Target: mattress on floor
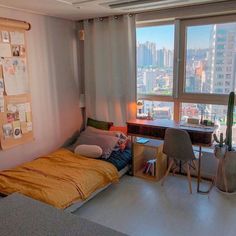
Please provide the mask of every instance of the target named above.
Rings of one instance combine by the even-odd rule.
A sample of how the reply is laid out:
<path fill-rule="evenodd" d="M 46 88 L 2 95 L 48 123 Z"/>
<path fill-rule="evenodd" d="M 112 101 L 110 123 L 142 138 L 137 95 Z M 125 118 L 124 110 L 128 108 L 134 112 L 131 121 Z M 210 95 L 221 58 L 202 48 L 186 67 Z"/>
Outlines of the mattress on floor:
<path fill-rule="evenodd" d="M 81 200 L 78 201 L 73 203 L 73 204 L 68 207 L 64 209 L 64 211 L 69 212 L 71 213 L 75 211 L 83 205 L 88 201 L 95 197 L 98 194 L 109 187 L 112 184 L 108 184 L 108 185 L 100 189 L 99 189 L 93 193 L 90 197 L 83 201 Z M 129 166 L 124 167 L 122 170 L 119 171 L 119 178 L 120 178 L 126 174 L 129 170 Z"/>
<path fill-rule="evenodd" d="M 58 208 L 65 208 L 77 201 L 87 199 L 94 192 L 99 189 L 112 183 L 117 182 L 119 178 L 117 169 L 112 164 L 98 160 L 77 156 L 71 152 L 65 149 L 60 149 L 55 152 L 39 158 L 30 162 L 24 164 L 12 169 L 0 172 L 0 192 L 7 195 L 18 192 L 30 197 L 52 205 Z"/>

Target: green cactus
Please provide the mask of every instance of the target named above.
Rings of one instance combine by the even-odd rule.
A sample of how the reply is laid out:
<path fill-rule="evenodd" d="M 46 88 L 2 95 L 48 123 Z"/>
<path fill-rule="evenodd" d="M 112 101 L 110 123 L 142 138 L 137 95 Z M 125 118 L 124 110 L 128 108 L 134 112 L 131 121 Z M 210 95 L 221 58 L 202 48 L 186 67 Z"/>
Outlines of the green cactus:
<path fill-rule="evenodd" d="M 223 133 L 220 133 L 220 139 L 217 138 L 216 134 L 213 135 L 215 142 L 217 142 L 219 145 L 219 147 L 223 147 L 224 142 L 227 145 L 228 149 L 228 151 L 232 151 L 232 135 L 233 117 L 234 105 L 235 93 L 233 92 L 232 91 L 229 95 L 228 105 L 227 116 L 227 123 L 226 136 L 225 140 L 223 137 Z"/>
<path fill-rule="evenodd" d="M 226 139 L 225 143 L 228 147 L 228 151 L 232 151 L 232 134 L 233 118 L 234 105 L 235 93 L 233 92 L 231 92 L 229 96 L 228 104 L 227 117 L 227 124 L 226 135 Z"/>
<path fill-rule="evenodd" d="M 220 133 L 220 138 L 219 140 L 215 133 L 213 136 L 215 141 L 215 142 L 219 144 L 219 147 L 223 147 L 223 146 L 225 142 L 225 140 L 223 138 L 223 133 Z"/>

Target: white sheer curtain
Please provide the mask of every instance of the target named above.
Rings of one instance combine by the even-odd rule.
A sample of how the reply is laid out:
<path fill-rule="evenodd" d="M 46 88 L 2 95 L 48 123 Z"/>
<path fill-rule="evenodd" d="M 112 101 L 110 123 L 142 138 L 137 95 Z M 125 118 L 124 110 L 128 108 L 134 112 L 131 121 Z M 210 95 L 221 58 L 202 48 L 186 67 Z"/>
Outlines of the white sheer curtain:
<path fill-rule="evenodd" d="M 135 17 L 133 16 L 124 15 L 117 18 L 111 17 L 100 20 L 96 19 L 84 22 L 85 36 L 84 48 L 85 62 L 85 84 L 86 110 L 87 116 L 100 120 L 113 121 L 115 125 L 125 125 L 125 122 L 129 119 L 135 118 L 136 112 L 136 77 L 135 79 L 136 62 L 135 47 L 136 49 L 135 34 Z"/>

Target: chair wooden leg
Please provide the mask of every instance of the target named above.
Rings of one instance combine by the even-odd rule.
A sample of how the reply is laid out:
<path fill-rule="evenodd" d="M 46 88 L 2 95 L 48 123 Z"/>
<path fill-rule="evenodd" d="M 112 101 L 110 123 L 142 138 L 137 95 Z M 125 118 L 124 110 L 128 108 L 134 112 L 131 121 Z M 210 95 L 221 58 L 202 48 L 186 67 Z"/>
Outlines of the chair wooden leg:
<path fill-rule="evenodd" d="M 190 173 L 189 164 L 187 164 L 187 173 L 189 188 L 190 194 L 192 194 L 192 190 L 191 181 L 191 177 Z"/>
<path fill-rule="evenodd" d="M 173 164 L 174 164 L 174 160 L 172 158 L 170 162 L 170 163 L 164 177 L 163 178 L 161 182 L 162 187 L 163 186 L 165 178 L 167 177 L 170 171 Z"/>

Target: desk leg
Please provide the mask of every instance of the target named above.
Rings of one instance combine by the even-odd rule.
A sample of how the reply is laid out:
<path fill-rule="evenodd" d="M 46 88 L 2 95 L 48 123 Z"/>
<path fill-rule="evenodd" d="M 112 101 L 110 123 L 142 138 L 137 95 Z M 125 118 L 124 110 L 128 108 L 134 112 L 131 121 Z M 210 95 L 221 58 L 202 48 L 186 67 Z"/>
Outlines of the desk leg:
<path fill-rule="evenodd" d="M 197 192 L 200 192 L 200 188 L 201 174 L 201 160 L 202 152 L 202 148 L 203 147 L 199 146 L 199 152 L 198 167 L 198 171 L 197 186 Z"/>
<path fill-rule="evenodd" d="M 199 146 L 199 154 L 198 169 L 198 175 L 197 188 L 197 192 L 203 194 L 209 194 L 214 185 L 214 179 L 213 179 L 211 184 L 208 190 L 206 191 L 204 191 L 200 190 L 201 174 L 201 164 L 202 152 L 202 148 L 203 147 Z"/>

